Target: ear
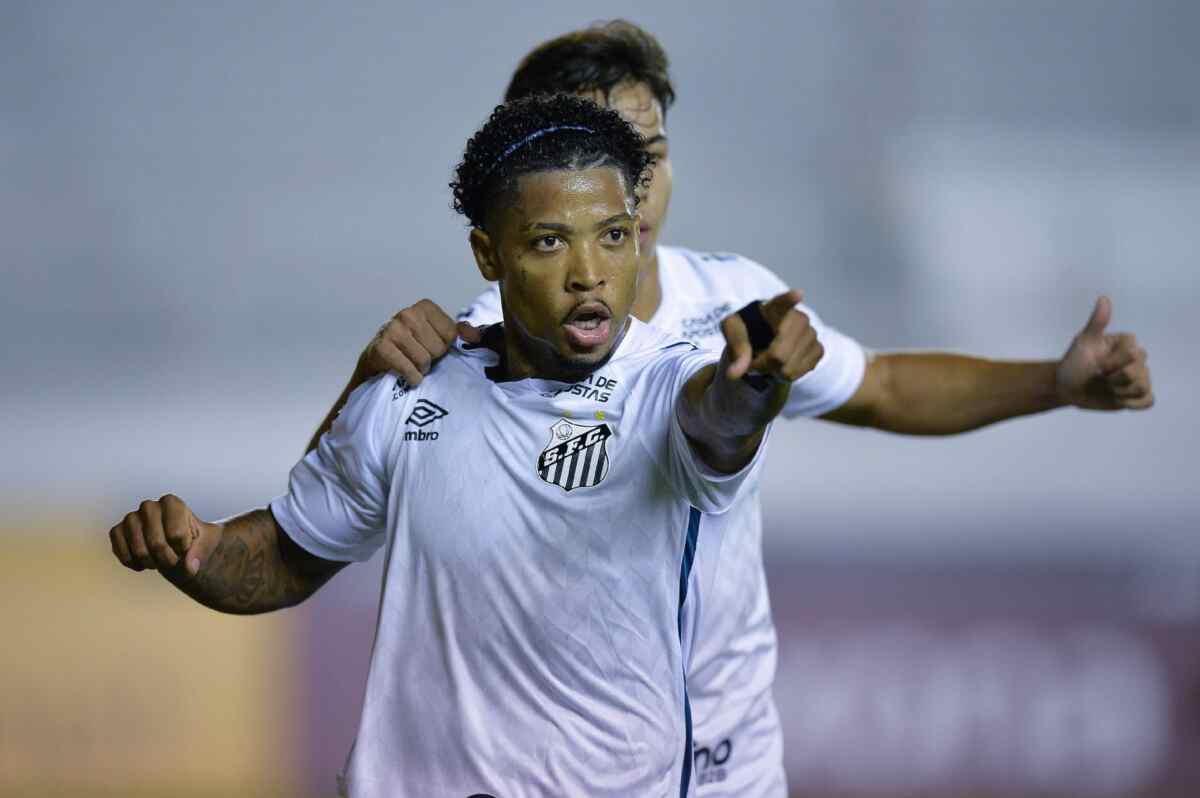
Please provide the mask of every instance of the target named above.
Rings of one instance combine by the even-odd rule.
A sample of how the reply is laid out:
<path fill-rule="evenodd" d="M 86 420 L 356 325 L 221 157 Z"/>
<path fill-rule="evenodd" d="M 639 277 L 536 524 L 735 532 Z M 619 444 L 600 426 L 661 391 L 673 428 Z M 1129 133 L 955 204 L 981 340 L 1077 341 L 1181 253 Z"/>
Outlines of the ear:
<path fill-rule="evenodd" d="M 470 244 L 480 273 L 487 282 L 495 282 L 503 278 L 503 270 L 494 249 L 492 240 L 488 233 L 479 228 L 472 228 L 470 235 Z"/>
<path fill-rule="evenodd" d="M 639 255 L 639 264 L 641 255 L 640 242 L 640 237 L 639 233 L 643 217 L 640 210 L 635 210 L 633 214 L 633 229 L 634 233 L 633 238 L 633 242 L 635 249 Z"/>

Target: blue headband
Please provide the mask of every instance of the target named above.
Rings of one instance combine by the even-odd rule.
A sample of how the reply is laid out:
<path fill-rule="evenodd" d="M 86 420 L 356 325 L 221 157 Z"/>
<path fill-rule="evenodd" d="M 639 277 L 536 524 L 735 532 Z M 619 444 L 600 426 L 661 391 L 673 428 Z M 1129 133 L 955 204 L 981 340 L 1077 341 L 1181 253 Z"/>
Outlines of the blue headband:
<path fill-rule="evenodd" d="M 559 131 L 577 131 L 589 133 L 595 133 L 593 129 L 584 126 L 574 125 L 558 125 L 536 130 L 522 139 L 508 146 L 503 152 L 484 173 L 485 178 L 505 160 L 517 150 L 535 140 L 551 133 Z"/>

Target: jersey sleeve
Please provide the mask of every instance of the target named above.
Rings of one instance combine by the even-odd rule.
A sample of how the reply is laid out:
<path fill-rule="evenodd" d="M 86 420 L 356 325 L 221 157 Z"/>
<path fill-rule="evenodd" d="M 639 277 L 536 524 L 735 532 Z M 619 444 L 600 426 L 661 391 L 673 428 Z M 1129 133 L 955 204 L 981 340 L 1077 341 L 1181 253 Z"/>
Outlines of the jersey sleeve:
<path fill-rule="evenodd" d="M 806 314 L 824 349 L 824 354 L 814 369 L 794 382 L 782 415 L 788 418 L 820 416 L 841 406 L 851 398 L 862 383 L 867 361 L 867 353 L 859 342 L 822 321 L 818 314 L 809 306 L 802 303 L 796 309 Z M 788 290 L 788 286 L 775 274 L 762 265 L 748 259 L 743 259 L 747 268 L 754 273 L 752 281 L 763 295 L 758 298 L 764 300 Z"/>
<path fill-rule="evenodd" d="M 481 294 L 456 316 L 458 321 L 465 321 L 475 326 L 491 325 L 502 321 L 502 308 L 498 284 L 493 283 L 489 286 L 488 290 Z"/>
<path fill-rule="evenodd" d="M 332 561 L 363 561 L 368 559 L 386 540 L 388 498 L 394 461 L 393 453 L 398 400 L 392 397 L 396 374 L 383 374 L 359 387 L 353 392 L 328 433 L 322 436 L 317 447 L 306 455 L 290 472 L 288 492 L 271 502 L 271 510 L 280 526 L 298 545 L 316 556 Z"/>
<path fill-rule="evenodd" d="M 824 349 L 824 354 L 815 368 L 794 382 L 786 404 L 781 412 L 787 418 L 820 416 L 845 404 L 859 388 L 864 377 L 868 354 L 859 342 L 836 329 L 823 323 L 819 316 L 808 306 L 801 304 L 796 308 L 806 314 Z"/>
<path fill-rule="evenodd" d="M 684 385 L 699 370 L 718 361 L 719 354 L 693 348 L 686 352 L 666 358 L 654 367 L 651 377 L 650 411 L 668 420 L 665 441 L 651 442 L 652 446 L 666 449 L 656 459 L 673 490 L 702 512 L 720 514 L 731 507 L 760 465 L 766 446 L 766 435 L 751 461 L 739 471 L 729 474 L 716 471 L 702 461 L 689 442 L 678 419 L 677 402 Z"/>

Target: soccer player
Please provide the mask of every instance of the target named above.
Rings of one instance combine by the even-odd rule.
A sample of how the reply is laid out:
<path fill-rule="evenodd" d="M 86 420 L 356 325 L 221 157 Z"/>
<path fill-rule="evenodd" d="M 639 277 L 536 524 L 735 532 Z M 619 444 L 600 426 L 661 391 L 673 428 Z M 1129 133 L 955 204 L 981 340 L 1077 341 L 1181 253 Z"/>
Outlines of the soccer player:
<path fill-rule="evenodd" d="M 188 595 L 213 609 L 235 613 L 265 612 L 304 600 L 342 567 L 384 548 L 387 565 L 363 713 L 342 786 L 349 796 L 687 796 L 692 760 L 682 623 L 695 552 L 721 543 L 704 532 L 701 514 L 725 510 L 753 479 L 769 423 L 787 400 L 792 381 L 812 369 L 821 353 L 789 290 L 723 321 L 726 346 L 721 358 L 632 318 L 638 273 L 636 190 L 648 173 L 642 139 L 617 113 L 580 98 L 560 94 L 501 105 L 468 144 L 454 183 L 455 206 L 471 223 L 470 243 L 481 275 L 500 284 L 504 320 L 481 346 L 457 345 L 416 386 L 393 374 L 379 375 L 354 391 L 330 430 L 292 471 L 288 492 L 260 510 L 220 523 L 202 522 L 175 496 L 145 502 L 109 532 L 115 556 L 132 569 L 155 568 Z"/>
<path fill-rule="evenodd" d="M 1059 361 L 1001 362 L 944 353 L 868 354 L 858 342 L 822 322 L 809 306 L 799 308 L 825 352 L 814 369 L 795 382 L 783 413 L 787 417 L 806 416 L 909 435 L 945 435 L 966 432 L 1001 420 L 1067 406 L 1104 410 L 1149 408 L 1154 403 L 1145 353 L 1133 335 L 1106 333 L 1112 302 L 1101 297 L 1085 325 Z M 569 33 L 538 46 L 521 61 L 506 92 L 507 100 L 553 90 L 575 93 L 615 109 L 641 133 L 654 160 L 653 176 L 640 205 L 641 278 L 632 311 L 638 319 L 707 347 L 721 347 L 720 320 L 751 298 L 779 294 L 785 284 L 764 267 L 740 255 L 700 253 L 657 245 L 673 188 L 665 116 L 675 97 L 665 52 L 651 35 L 628 22 L 616 21 Z M 705 521 L 706 527 L 725 529 L 718 569 L 713 548 L 700 551 L 694 573 L 707 586 L 685 620 L 696 637 L 687 679 L 696 725 L 697 757 L 720 755 L 724 781 L 697 785 L 704 797 L 775 798 L 786 795 L 779 722 L 771 695 L 776 662 L 776 642 L 762 560 L 761 517 L 757 491 L 751 486 L 728 514 Z M 382 369 L 395 369 L 415 386 L 458 335 L 477 341 L 480 326 L 499 320 L 502 294 L 494 288 L 471 304 L 459 326 L 432 302 L 422 300 L 398 313 L 363 351 L 346 392 Z"/>

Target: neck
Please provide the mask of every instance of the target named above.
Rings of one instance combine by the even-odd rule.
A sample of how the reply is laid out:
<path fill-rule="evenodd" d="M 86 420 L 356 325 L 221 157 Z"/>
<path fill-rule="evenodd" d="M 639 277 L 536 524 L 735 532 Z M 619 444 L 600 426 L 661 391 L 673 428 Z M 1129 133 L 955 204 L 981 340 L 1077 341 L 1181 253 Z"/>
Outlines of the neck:
<path fill-rule="evenodd" d="M 651 247 L 647 257 L 640 265 L 640 272 L 637 293 L 631 311 L 631 315 L 644 322 L 648 322 L 658 310 L 662 300 L 662 293 L 656 247 Z"/>

